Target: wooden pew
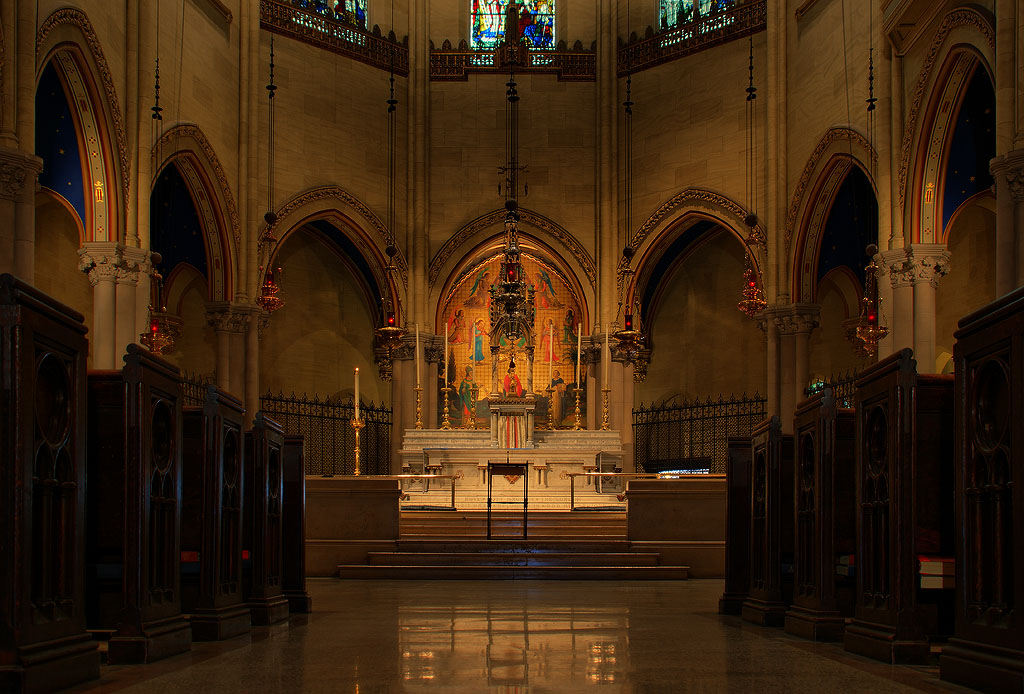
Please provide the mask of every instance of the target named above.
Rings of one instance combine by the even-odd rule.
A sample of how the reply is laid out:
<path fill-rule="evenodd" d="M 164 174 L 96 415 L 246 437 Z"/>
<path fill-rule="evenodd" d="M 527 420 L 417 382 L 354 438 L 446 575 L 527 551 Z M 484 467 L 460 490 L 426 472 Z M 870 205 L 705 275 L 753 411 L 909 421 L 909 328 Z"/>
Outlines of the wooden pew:
<path fill-rule="evenodd" d="M 792 600 L 793 588 L 792 562 L 793 554 L 793 436 L 782 434 L 780 420 L 776 415 L 756 426 L 752 434 L 751 492 L 750 569 L 750 585 L 747 598 L 743 601 L 741 613 L 744 620 L 767 626 L 783 626 L 786 609 Z"/>
<path fill-rule="evenodd" d="M 855 390 L 858 524 L 856 615 L 846 627 L 843 641 L 846 650 L 892 663 L 923 663 L 929 659 L 931 638 L 950 634 L 952 626 L 952 591 L 920 589 L 918 555 L 953 557 L 954 546 L 953 479 L 953 376 L 918 375 L 912 352 L 906 348 L 863 371 L 857 380 Z"/>
<path fill-rule="evenodd" d="M 836 576 L 838 557 L 854 555 L 856 530 L 854 430 L 854 410 L 837 408 L 830 388 L 798 404 L 794 419 L 795 456 L 794 471 L 795 534 L 794 539 L 794 603 L 786 614 L 785 629 L 788 633 L 816 640 L 837 640 L 842 634 L 846 617 L 852 616 L 855 591 L 852 578 Z"/>
<path fill-rule="evenodd" d="M 48 692 L 99 677 L 99 653 L 91 636 L 86 632 L 84 582 L 86 463 L 86 360 L 88 348 L 82 316 L 7 273 L 0 276 L 0 418 L 0 555 L 0 674 L 0 691 Z"/>
<path fill-rule="evenodd" d="M 311 613 L 311 598 L 306 589 L 305 532 L 305 483 L 304 438 L 300 435 L 285 435 L 283 449 L 283 491 L 284 497 L 282 590 L 289 603 L 289 611 L 293 613 Z"/>
<path fill-rule="evenodd" d="M 940 656 L 940 677 L 991 692 L 1023 692 L 1024 684 L 1024 536 L 1024 408 L 1024 290 L 1017 290 L 960 321 L 954 349 L 956 376 L 955 417 L 955 515 L 958 530 L 956 553 L 956 630 Z"/>
<path fill-rule="evenodd" d="M 185 409 L 183 416 L 183 510 L 181 534 L 183 611 L 189 614 L 193 638 L 200 641 L 222 640 L 250 632 L 251 617 L 242 595 L 242 517 L 244 453 L 244 408 L 239 400 L 210 384 L 202 407 Z"/>
<path fill-rule="evenodd" d="M 289 604 L 282 591 L 283 514 L 283 457 L 284 431 L 278 423 L 259 412 L 255 418 L 252 429 L 246 432 L 246 461 L 244 480 L 245 497 L 243 519 L 243 553 L 248 552 L 248 561 L 243 563 L 243 596 L 251 612 L 253 626 L 278 623 L 288 618 Z"/>
<path fill-rule="evenodd" d="M 740 614 L 743 602 L 747 598 L 750 582 L 749 564 L 750 558 L 750 472 L 752 449 L 750 437 L 728 437 L 727 442 L 727 502 L 725 580 L 725 589 L 719 601 L 719 614 Z"/>
<path fill-rule="evenodd" d="M 116 630 L 109 642 L 108 661 L 113 664 L 149 662 L 191 649 L 191 632 L 181 611 L 179 564 L 179 528 L 181 497 L 181 393 L 179 369 L 137 345 L 128 345 L 123 371 L 102 371 L 89 373 L 88 526 L 87 620 L 91 628 Z"/>

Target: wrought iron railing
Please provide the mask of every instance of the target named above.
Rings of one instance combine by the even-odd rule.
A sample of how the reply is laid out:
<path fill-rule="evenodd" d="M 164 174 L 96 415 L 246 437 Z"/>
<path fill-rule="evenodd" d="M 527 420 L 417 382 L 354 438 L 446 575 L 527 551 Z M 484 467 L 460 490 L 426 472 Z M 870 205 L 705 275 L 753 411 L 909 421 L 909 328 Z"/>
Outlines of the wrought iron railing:
<path fill-rule="evenodd" d="M 352 423 L 354 408 L 352 401 L 343 402 L 337 399 L 277 394 L 268 393 L 260 398 L 260 410 L 282 425 L 286 433 L 303 435 L 305 439 L 305 465 L 307 475 L 350 475 L 355 473 L 355 437 Z M 362 475 L 387 475 L 390 471 L 390 437 L 392 418 L 392 409 L 383 404 L 360 404 L 360 417 L 365 424 L 360 434 L 360 459 Z"/>
<path fill-rule="evenodd" d="M 182 372 L 181 376 L 182 396 L 182 405 L 185 407 L 202 407 L 205 401 L 208 384 L 213 382 L 212 377 L 188 372 Z"/>
<path fill-rule="evenodd" d="M 739 397 L 698 400 L 680 403 L 667 402 L 647 407 L 643 405 L 633 410 L 635 463 L 637 473 L 654 473 L 666 471 L 708 470 L 713 474 L 725 473 L 728 436 L 748 436 L 755 425 L 766 417 L 766 399 L 758 394 L 749 397 L 745 394 Z"/>
<path fill-rule="evenodd" d="M 558 81 L 594 81 L 596 77 L 596 45 L 586 49 L 579 40 L 571 48 L 562 40 L 554 50 L 522 50 L 520 58 L 524 63 L 517 66 L 517 72 L 528 73 L 548 73 L 557 75 Z M 503 60 L 501 49 L 471 49 L 464 39 L 455 48 L 449 40 L 445 40 L 439 49 L 432 47 L 430 55 L 430 79 L 437 81 L 467 80 L 470 73 L 508 73 L 508 64 Z"/>
<path fill-rule="evenodd" d="M 838 407 L 843 408 L 854 408 L 854 402 L 855 382 L 858 375 L 857 371 L 849 371 L 844 374 L 834 375 L 828 379 L 820 379 L 813 381 L 805 388 L 804 392 L 807 397 L 817 394 L 827 388 L 831 388 L 833 397 Z"/>
<path fill-rule="evenodd" d="M 385 70 L 393 69 L 397 75 L 407 76 L 409 68 L 408 47 L 395 39 L 394 35 L 382 36 L 376 25 L 371 32 L 357 25 L 347 13 L 335 14 L 325 3 L 308 0 L 260 0 L 260 19 L 262 28 L 332 51 Z"/>
<path fill-rule="evenodd" d="M 649 68 L 692 53 L 764 30 L 767 25 L 766 0 L 742 0 L 730 8 L 704 15 L 665 31 L 657 32 L 649 27 L 645 37 L 621 47 L 618 51 L 617 68 L 619 76 Z"/>

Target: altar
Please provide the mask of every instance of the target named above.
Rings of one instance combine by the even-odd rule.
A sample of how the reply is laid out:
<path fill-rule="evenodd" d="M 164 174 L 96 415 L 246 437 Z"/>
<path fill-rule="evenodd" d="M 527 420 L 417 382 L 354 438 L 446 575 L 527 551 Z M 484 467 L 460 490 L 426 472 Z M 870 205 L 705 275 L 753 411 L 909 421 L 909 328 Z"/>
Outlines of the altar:
<path fill-rule="evenodd" d="M 568 510 L 570 506 L 570 473 L 622 471 L 623 451 L 619 432 L 608 430 L 535 430 L 530 445 L 518 448 L 504 448 L 497 445 L 491 430 L 456 429 L 409 429 L 405 433 L 400 454 L 403 474 L 432 474 L 455 477 L 455 507 L 461 510 L 482 510 L 486 508 L 488 476 L 488 464 L 509 462 L 524 465 L 528 471 L 530 510 Z M 404 479 L 402 505 L 411 508 L 434 507 L 451 507 L 451 480 L 442 478 Z M 577 507 L 610 508 L 625 508 L 624 501 L 619 497 L 621 478 L 615 478 L 616 484 L 600 485 L 599 478 L 588 476 L 576 479 L 575 490 Z M 520 498 L 523 493 L 522 483 L 511 477 L 495 483 L 494 494 Z"/>

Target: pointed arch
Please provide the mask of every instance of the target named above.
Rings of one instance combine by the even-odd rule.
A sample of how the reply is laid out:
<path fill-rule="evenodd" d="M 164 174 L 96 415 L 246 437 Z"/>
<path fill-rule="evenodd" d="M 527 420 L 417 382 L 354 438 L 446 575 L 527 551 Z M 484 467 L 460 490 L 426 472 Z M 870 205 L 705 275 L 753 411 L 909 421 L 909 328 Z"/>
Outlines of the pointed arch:
<path fill-rule="evenodd" d="M 175 164 L 188 187 L 199 218 L 203 226 L 208 257 L 210 301 L 232 301 L 235 288 L 233 280 L 238 263 L 238 252 L 240 241 L 238 214 L 226 175 L 213 148 L 199 127 L 192 124 L 174 126 L 162 135 L 151 152 L 155 163 L 153 186 L 166 166 Z"/>
<path fill-rule="evenodd" d="M 66 75 L 70 72 L 74 102 L 85 127 L 86 156 L 99 160 L 95 168 L 90 166 L 89 194 L 95 206 L 101 190 L 108 223 L 93 225 L 91 241 L 124 241 L 125 218 L 130 199 L 128 152 L 125 129 L 112 74 L 103 52 L 99 39 L 86 14 L 77 8 L 65 7 L 55 11 L 43 21 L 36 34 L 36 80 L 50 60 L 58 58 Z"/>

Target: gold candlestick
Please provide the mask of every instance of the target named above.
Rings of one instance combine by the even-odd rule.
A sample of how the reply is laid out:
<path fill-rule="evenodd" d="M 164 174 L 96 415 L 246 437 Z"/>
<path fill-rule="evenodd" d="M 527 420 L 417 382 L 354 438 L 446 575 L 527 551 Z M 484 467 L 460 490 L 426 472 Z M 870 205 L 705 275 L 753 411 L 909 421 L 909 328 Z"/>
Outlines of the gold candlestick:
<path fill-rule="evenodd" d="M 423 429 L 422 418 L 422 408 L 421 397 L 422 389 L 419 385 L 414 388 L 416 395 L 416 418 L 415 429 Z"/>
<path fill-rule="evenodd" d="M 582 389 L 578 387 L 574 388 L 576 396 L 575 399 L 574 426 L 574 430 L 583 430 L 581 412 L 581 400 L 580 400 Z"/>
<path fill-rule="evenodd" d="M 554 390 L 550 385 L 545 389 L 548 399 L 548 430 L 555 430 L 555 423 L 553 413 L 553 394 Z"/>
<path fill-rule="evenodd" d="M 469 428 L 474 430 L 477 428 L 476 413 L 479 388 L 477 384 L 474 382 L 471 388 L 471 406 L 470 421 L 471 423 Z"/>
<path fill-rule="evenodd" d="M 352 418 L 351 423 L 354 430 L 355 439 L 354 452 L 355 464 L 354 475 L 358 476 L 362 475 L 362 471 L 360 461 L 360 446 L 359 442 L 360 436 L 360 430 L 366 425 L 362 419 Z"/>
<path fill-rule="evenodd" d="M 444 401 L 442 423 L 441 430 L 451 430 L 449 411 L 449 394 L 453 389 L 447 385 L 441 389 L 444 394 Z"/>
<path fill-rule="evenodd" d="M 601 430 L 609 430 L 609 400 L 610 388 L 606 386 L 607 387 L 602 388 L 603 400 L 603 406 Z"/>

